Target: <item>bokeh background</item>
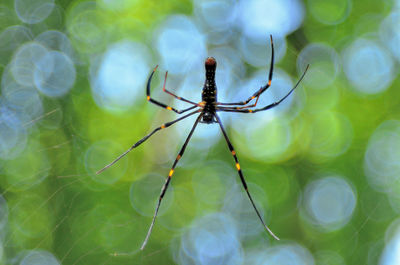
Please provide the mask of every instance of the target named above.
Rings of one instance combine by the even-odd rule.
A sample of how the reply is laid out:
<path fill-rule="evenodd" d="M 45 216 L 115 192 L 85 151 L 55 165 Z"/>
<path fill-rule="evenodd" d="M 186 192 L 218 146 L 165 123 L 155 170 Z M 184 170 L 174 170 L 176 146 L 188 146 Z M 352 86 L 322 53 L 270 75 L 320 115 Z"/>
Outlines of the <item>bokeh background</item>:
<path fill-rule="evenodd" d="M 322 264 L 326 265 L 367 264 L 400 265 L 400 99 L 400 1 L 350 0 L 169 0 L 100 0 L 96 1 L 36 0 L 1 0 L 0 5 L 0 264 L 46 265 L 67 264 Z M 200 102 L 204 78 L 204 58 L 212 55 L 219 61 L 216 75 L 219 101 L 226 102 L 244 100 L 267 82 L 271 50 L 269 40 L 270 33 L 274 37 L 276 61 L 272 87 L 261 96 L 258 106 L 264 106 L 282 97 L 296 83 L 308 63 L 311 67 L 298 89 L 277 108 L 255 114 L 220 113 L 222 120 L 235 147 L 251 192 L 266 221 L 282 241 L 277 242 L 264 231 L 242 188 L 231 156 L 217 125 L 200 124 L 176 170 L 149 242 L 144 252 L 138 250 L 146 234 L 164 180 L 195 119 L 191 117 L 157 134 L 101 175 L 95 173 L 155 127 L 177 118 L 176 114 L 148 103 L 145 97 L 145 84 L 153 68 L 160 65 L 151 85 L 154 97 L 180 109 L 188 106 L 163 93 L 161 89 L 165 71 L 170 71 L 166 87 L 184 97 Z"/>

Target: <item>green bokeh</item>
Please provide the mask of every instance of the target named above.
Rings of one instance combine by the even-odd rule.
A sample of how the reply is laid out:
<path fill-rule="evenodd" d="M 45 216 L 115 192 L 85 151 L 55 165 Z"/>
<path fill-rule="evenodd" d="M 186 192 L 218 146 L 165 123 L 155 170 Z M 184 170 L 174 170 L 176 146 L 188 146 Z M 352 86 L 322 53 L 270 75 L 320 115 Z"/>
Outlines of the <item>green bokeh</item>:
<path fill-rule="evenodd" d="M 157 29 L 169 15 L 180 14 L 192 16 L 194 5 L 190 0 L 159 1 L 141 0 L 119 0 L 117 5 L 110 9 L 109 1 L 56 1 L 57 7 L 42 23 L 28 25 L 21 22 L 14 11 L 13 0 L 0 1 L 0 33 L 12 25 L 24 25 L 30 32 L 26 35 L 17 35 L 0 45 L 0 75 L 6 74 L 8 64 L 18 47 L 46 30 L 56 30 L 67 34 L 73 47 L 77 78 L 73 88 L 62 98 L 51 98 L 41 95 L 44 115 L 23 125 L 27 133 L 26 148 L 16 157 L 0 159 L 0 192 L 7 203 L 8 215 L 1 215 L 0 224 L 0 264 L 18 264 L 28 250 L 45 250 L 51 253 L 63 264 L 176 264 L 181 235 L 187 235 L 196 220 L 229 207 L 227 199 L 245 196 L 231 156 L 222 136 L 211 148 L 194 148 L 198 141 L 191 143 L 175 171 L 172 184 L 162 204 L 156 224 L 145 252 L 139 249 L 146 235 L 161 188 L 185 136 L 178 136 L 182 128 L 173 127 L 158 134 L 101 175 L 95 173 L 162 122 L 173 120 L 176 116 L 146 102 L 145 89 L 133 106 L 125 110 L 110 111 L 99 107 L 92 96 L 90 65 L 113 43 L 126 39 L 145 44 L 151 50 L 151 64 L 160 63 L 155 41 Z M 391 183 L 391 190 L 378 191 L 369 184 L 364 172 L 364 157 L 371 137 L 378 126 L 388 120 L 398 120 L 400 115 L 399 62 L 395 62 L 395 78 L 387 89 L 374 95 L 360 94 L 347 79 L 342 67 L 337 68 L 325 57 L 312 63 L 306 78 L 294 94 L 295 100 L 289 111 L 258 124 L 237 126 L 235 116 L 224 125 L 235 147 L 252 194 L 270 227 L 286 242 L 296 242 L 309 250 L 318 264 L 377 264 L 385 245 L 385 233 L 399 213 L 400 182 Z M 306 57 L 298 59 L 304 46 L 316 43 L 329 46 L 338 53 L 337 62 L 342 64 L 341 52 L 358 37 L 375 36 L 380 24 L 395 6 L 393 1 L 308 0 L 304 4 L 305 16 L 302 26 L 287 37 L 287 52 L 277 66 L 289 74 L 294 82 L 298 81 L 300 68 L 309 62 Z M 348 223 L 338 230 L 326 232 L 308 222 L 304 212 L 304 192 L 306 185 L 328 174 L 337 175 L 350 182 L 357 196 L 355 209 Z M 245 255 L 259 249 L 263 250 L 281 243 L 273 242 L 267 233 L 244 237 L 241 242 Z M 238 204 L 238 222 L 252 218 L 257 225 L 258 220 L 249 203 L 249 215 L 242 215 Z M 246 79 L 257 69 L 245 63 L 244 70 L 235 77 Z M 154 78 L 153 90 L 161 90 L 163 75 L 160 71 Z M 166 94 L 158 93 L 160 98 L 167 100 Z M 244 231 L 252 226 L 242 223 Z M 188 134 L 189 127 L 180 135 Z M 179 84 L 173 78 L 171 84 Z M 168 98 L 170 104 L 177 102 Z"/>

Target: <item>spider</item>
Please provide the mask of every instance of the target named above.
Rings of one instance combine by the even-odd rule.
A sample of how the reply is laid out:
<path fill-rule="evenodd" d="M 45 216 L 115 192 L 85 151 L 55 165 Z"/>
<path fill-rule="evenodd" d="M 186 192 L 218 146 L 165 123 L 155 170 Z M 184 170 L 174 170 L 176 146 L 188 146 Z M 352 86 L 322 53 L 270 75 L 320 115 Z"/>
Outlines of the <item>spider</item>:
<path fill-rule="evenodd" d="M 176 166 L 182 157 L 189 142 L 199 122 L 209 124 L 214 123 L 218 123 L 235 163 L 236 168 L 244 189 L 255 211 L 263 226 L 270 235 L 277 240 L 280 240 L 265 223 L 251 196 L 237 157 L 236 152 L 222 124 L 217 112 L 227 112 L 254 113 L 267 110 L 276 107 L 292 93 L 304 77 L 308 69 L 309 64 L 300 78 L 293 88 L 280 100 L 261 108 L 251 109 L 250 108 L 256 107 L 260 95 L 270 87 L 273 73 L 274 57 L 274 46 L 272 36 L 270 34 L 271 48 L 271 60 L 268 81 L 266 85 L 261 87 L 251 96 L 245 101 L 230 103 L 222 103 L 217 101 L 217 89 L 215 81 L 215 74 L 217 63 L 214 57 L 208 57 L 205 61 L 205 71 L 206 77 L 204 86 L 202 90 L 202 100 L 199 104 L 176 95 L 166 89 L 167 71 L 164 78 L 163 91 L 177 99 L 193 105 L 190 107 L 182 110 L 178 110 L 154 99 L 150 95 L 151 81 L 154 74 L 157 69 L 158 64 L 154 69 L 150 75 L 147 83 L 146 94 L 148 101 L 158 106 L 179 114 L 198 108 L 197 109 L 175 120 L 165 123 L 158 127 L 134 144 L 127 150 L 95 174 L 99 174 L 114 164 L 132 150 L 144 142 L 158 131 L 167 128 L 184 119 L 197 113 L 200 113 L 197 118 L 177 156 L 162 187 L 158 202 L 148 231 L 145 239 L 140 249 L 144 249 L 152 232 L 161 202 L 168 188 Z M 255 104 L 246 105 L 254 99 L 255 99 Z"/>

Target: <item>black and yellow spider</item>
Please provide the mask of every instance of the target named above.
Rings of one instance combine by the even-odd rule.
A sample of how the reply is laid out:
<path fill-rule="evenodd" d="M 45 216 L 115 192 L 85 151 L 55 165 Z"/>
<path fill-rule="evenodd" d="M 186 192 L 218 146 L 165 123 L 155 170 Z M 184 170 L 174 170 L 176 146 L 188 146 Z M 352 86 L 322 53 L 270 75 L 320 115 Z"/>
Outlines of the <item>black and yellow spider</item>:
<path fill-rule="evenodd" d="M 265 223 L 256 207 L 252 198 L 248 190 L 247 184 L 245 180 L 234 148 L 222 124 L 217 112 L 227 112 L 254 113 L 267 110 L 277 106 L 291 94 L 301 81 L 307 72 L 309 65 L 306 68 L 296 85 L 280 100 L 261 108 L 251 109 L 250 108 L 256 107 L 260 95 L 270 87 L 272 80 L 274 60 L 274 49 L 272 36 L 270 36 L 272 53 L 268 82 L 245 101 L 232 103 L 222 103 L 217 101 L 217 89 L 215 81 L 215 74 L 217 63 L 213 57 L 208 57 L 205 61 L 206 78 L 204 86 L 202 90 L 202 101 L 198 103 L 193 102 L 184 98 L 178 96 L 169 91 L 165 88 L 168 71 L 166 72 L 163 87 L 163 91 L 179 100 L 194 105 L 190 107 L 182 110 L 178 110 L 162 103 L 150 97 L 150 87 L 152 78 L 158 66 L 155 67 L 148 80 L 147 85 L 147 100 L 152 103 L 165 109 L 173 111 L 179 114 L 195 109 L 195 110 L 175 120 L 163 124 L 141 139 L 133 145 L 126 151 L 109 164 L 96 173 L 99 174 L 111 166 L 133 149 L 140 145 L 158 131 L 166 128 L 184 119 L 197 113 L 200 113 L 197 118 L 191 130 L 173 164 L 170 170 L 165 183 L 162 188 L 152 221 L 146 237 L 140 249 L 143 250 L 147 243 L 153 228 L 161 202 L 166 192 L 174 172 L 176 166 L 178 162 L 182 157 L 196 127 L 199 122 L 210 124 L 211 123 L 218 123 L 220 127 L 229 149 L 234 159 L 236 168 L 244 188 L 256 212 L 264 227 L 275 239 L 280 240 L 269 228 Z M 255 98 L 255 103 L 247 106 L 247 104 Z"/>

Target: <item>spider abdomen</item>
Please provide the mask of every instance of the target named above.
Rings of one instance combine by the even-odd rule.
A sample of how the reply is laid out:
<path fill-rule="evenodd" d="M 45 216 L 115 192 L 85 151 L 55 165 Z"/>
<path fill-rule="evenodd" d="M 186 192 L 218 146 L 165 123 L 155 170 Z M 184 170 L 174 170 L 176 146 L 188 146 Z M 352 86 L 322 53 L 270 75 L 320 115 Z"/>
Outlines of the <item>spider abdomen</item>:
<path fill-rule="evenodd" d="M 203 114 L 201 122 L 204 123 L 211 124 L 209 123 L 214 123 L 216 122 L 214 116 L 214 114 L 210 112 L 205 112 L 204 110 L 204 114 Z"/>

